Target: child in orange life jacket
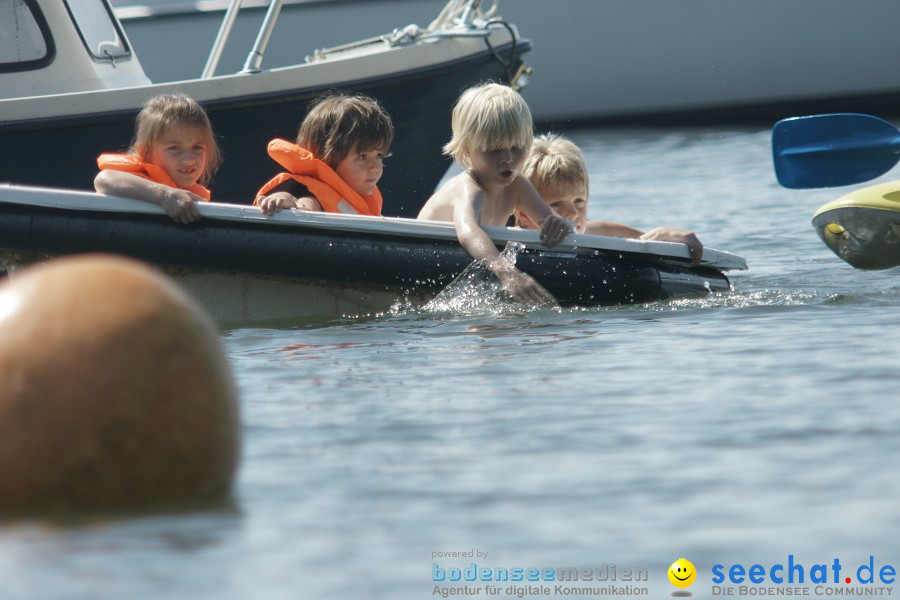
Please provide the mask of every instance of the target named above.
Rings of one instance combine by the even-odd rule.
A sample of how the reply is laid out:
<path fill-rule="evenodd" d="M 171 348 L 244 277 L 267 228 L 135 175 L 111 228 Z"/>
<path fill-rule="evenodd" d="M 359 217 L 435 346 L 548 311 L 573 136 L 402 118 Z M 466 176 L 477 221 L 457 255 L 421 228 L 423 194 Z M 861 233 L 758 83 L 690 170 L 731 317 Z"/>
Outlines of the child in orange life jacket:
<path fill-rule="evenodd" d="M 376 185 L 383 172 L 383 161 L 393 140 L 393 127 L 390 117 L 376 101 L 368 97 L 333 94 L 317 100 L 300 126 L 295 144 L 278 138 L 268 144 L 268 153 L 277 162 L 288 170 L 269 181 L 260 189 L 254 202 L 268 216 L 286 208 L 377 216 L 381 215 L 382 197 Z"/>
<path fill-rule="evenodd" d="M 221 158 L 207 114 L 195 100 L 182 95 L 160 95 L 147 101 L 136 118 L 134 140 L 126 154 L 102 154 L 97 161 L 101 170 L 94 180 L 95 189 L 100 193 L 137 199 L 159 205 L 177 222 L 185 224 L 198 220 L 200 215 L 195 202 L 210 200 L 210 191 L 201 184 L 207 183 L 220 164 Z"/>
<path fill-rule="evenodd" d="M 452 114 L 452 138 L 443 150 L 467 169 L 443 185 L 425 204 L 418 215 L 419 219 L 454 222 L 457 236 L 462 246 L 496 275 L 509 294 L 524 304 L 555 305 L 555 299 L 541 285 L 501 257 L 497 248 L 482 226 L 504 226 L 517 208 L 541 225 L 540 239 L 545 246 L 552 247 L 575 229 L 573 223 L 555 214 L 541 198 L 534 186 L 519 172 L 532 143 L 533 127 L 530 110 L 519 94 L 509 87 L 492 82 L 467 89 L 457 101 Z"/>
<path fill-rule="evenodd" d="M 688 246 L 692 263 L 697 264 L 702 257 L 703 245 L 694 233 L 673 227 L 658 227 L 646 233 L 627 225 L 600 220 L 587 220 L 589 179 L 587 166 L 581 150 L 567 138 L 553 134 L 545 134 L 535 139 L 528 157 L 525 161 L 522 172 L 536 188 L 546 203 L 558 214 L 573 221 L 578 233 L 683 243 Z M 516 210 L 516 225 L 525 228 L 538 228 L 522 211 Z"/>

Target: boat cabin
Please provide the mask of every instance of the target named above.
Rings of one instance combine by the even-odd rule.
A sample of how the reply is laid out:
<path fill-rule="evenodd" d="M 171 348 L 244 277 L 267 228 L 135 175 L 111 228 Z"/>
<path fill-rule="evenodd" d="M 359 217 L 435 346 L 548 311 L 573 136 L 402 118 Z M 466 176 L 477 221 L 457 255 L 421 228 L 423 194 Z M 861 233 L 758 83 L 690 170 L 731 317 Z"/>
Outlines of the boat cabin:
<path fill-rule="evenodd" d="M 106 0 L 4 0 L 0 5 L 0 71 L 3 81 L 0 91 L 0 98 L 15 98 L 146 85 L 150 83 Z"/>

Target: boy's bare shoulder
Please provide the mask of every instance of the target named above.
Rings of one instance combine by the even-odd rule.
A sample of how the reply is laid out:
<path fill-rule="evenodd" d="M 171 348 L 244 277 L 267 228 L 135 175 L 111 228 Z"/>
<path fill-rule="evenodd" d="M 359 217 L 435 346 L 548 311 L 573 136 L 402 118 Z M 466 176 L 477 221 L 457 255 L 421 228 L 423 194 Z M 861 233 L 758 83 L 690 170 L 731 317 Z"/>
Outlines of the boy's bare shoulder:
<path fill-rule="evenodd" d="M 447 189 L 454 192 L 467 191 L 473 192 L 481 189 L 477 182 L 473 178 L 471 174 L 467 171 L 463 171 L 448 180 L 441 190 Z"/>
<path fill-rule="evenodd" d="M 453 213 L 457 202 L 469 198 L 478 191 L 477 185 L 473 182 L 468 174 L 464 172 L 451 178 L 430 197 L 421 210 L 417 218 L 431 220 L 452 221 L 454 217 Z"/>

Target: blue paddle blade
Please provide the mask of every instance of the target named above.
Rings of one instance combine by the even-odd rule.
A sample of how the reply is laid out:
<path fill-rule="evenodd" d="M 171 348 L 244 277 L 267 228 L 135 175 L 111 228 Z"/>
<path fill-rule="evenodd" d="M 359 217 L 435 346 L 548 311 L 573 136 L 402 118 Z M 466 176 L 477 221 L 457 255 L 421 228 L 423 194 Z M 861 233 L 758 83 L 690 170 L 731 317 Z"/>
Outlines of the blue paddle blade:
<path fill-rule="evenodd" d="M 843 186 L 867 181 L 885 173 L 895 166 L 900 158 L 900 131 L 891 123 L 870 115 L 850 113 L 836 113 L 789 118 L 775 123 L 772 134 L 772 146 L 775 171 L 778 182 L 786 188 L 798 189 Z"/>

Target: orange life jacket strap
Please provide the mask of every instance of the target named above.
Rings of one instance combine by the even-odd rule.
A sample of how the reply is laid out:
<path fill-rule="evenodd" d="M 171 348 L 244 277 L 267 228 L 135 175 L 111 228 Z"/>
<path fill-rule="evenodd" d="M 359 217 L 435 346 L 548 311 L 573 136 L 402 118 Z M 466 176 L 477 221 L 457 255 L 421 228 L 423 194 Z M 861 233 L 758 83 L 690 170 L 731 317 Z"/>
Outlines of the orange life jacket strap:
<path fill-rule="evenodd" d="M 314 157 L 310 151 L 297 145 L 282 139 L 273 139 L 268 146 L 268 154 L 289 172 L 278 174 L 264 185 L 257 193 L 254 205 L 258 205 L 260 199 L 285 181 L 292 179 L 305 186 L 319 202 L 325 212 L 351 214 L 359 214 L 371 216 L 380 216 L 383 202 L 380 192 L 376 187 L 372 194 L 362 196 L 347 184 L 332 168 L 322 161 Z"/>
<path fill-rule="evenodd" d="M 174 181 L 163 169 L 155 165 L 142 161 L 139 157 L 129 154 L 106 153 L 100 155 L 97 160 L 98 166 L 101 170 L 113 170 L 131 173 L 148 180 L 178 189 L 185 189 L 201 197 L 206 201 L 210 201 L 211 193 L 207 188 L 198 184 L 194 184 L 186 188 L 181 188 Z"/>

